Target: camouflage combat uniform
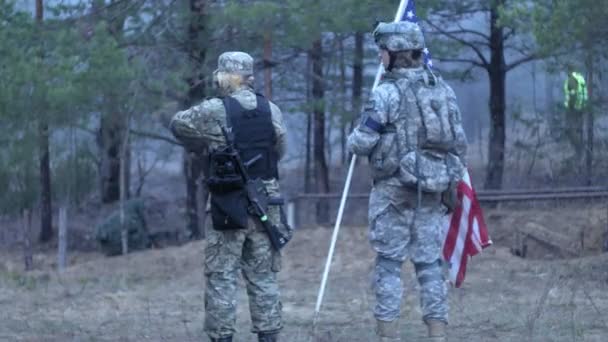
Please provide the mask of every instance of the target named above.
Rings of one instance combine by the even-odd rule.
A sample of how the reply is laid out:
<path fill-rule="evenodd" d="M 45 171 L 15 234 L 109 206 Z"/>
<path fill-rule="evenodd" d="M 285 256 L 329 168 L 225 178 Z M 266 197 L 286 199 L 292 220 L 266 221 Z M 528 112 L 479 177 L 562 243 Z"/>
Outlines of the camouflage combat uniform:
<path fill-rule="evenodd" d="M 205 260 L 206 290 L 205 295 L 205 331 L 213 340 L 233 335 L 235 331 L 236 315 L 237 280 L 241 271 L 246 283 L 250 310 L 254 333 L 266 332 L 271 333 L 277 332 L 282 328 L 281 305 L 277 276 L 281 266 L 281 255 L 272 246 L 267 234 L 257 219 L 250 217 L 247 229 L 223 230 L 208 229 L 206 237 Z M 212 151 L 226 143 L 220 125 L 226 126 L 226 111 L 222 100 L 218 98 L 211 98 L 187 110 L 178 112 L 171 122 L 171 128 L 175 136 L 189 147 L 195 149 L 203 146 Z M 243 53 L 223 53 L 219 61 L 219 70 L 237 73 L 241 70 L 252 70 L 252 58 Z M 286 150 L 286 132 L 280 109 L 274 103 L 270 103 L 271 117 L 276 135 L 276 149 L 281 158 Z M 234 98 L 246 109 L 256 108 L 257 102 L 256 95 L 248 85 L 237 89 L 232 89 L 228 95 Z M 280 197 L 279 183 L 276 179 L 265 180 L 265 184 L 271 197 Z M 269 206 L 268 213 L 270 221 L 278 224 L 280 220 L 280 212 L 278 206 Z"/>
<path fill-rule="evenodd" d="M 418 192 L 416 185 L 405 185 L 401 175 L 403 155 L 410 149 L 415 149 L 419 134 L 423 125 L 419 104 L 413 90 L 414 82 L 429 82 L 430 71 L 423 67 L 410 68 L 395 68 L 385 73 L 382 80 L 374 91 L 364 110 L 360 124 L 348 138 L 348 147 L 354 154 L 368 156 L 374 180 L 369 202 L 370 242 L 377 255 L 374 272 L 374 288 L 376 299 L 374 314 L 379 322 L 392 322 L 398 320 L 402 297 L 401 270 L 403 262 L 409 258 L 413 262 L 421 289 L 421 304 L 424 322 L 439 321 L 447 323 L 448 317 L 447 287 L 444 278 L 441 262 L 446 220 L 446 208 L 442 203 L 440 192 Z M 460 125 L 460 116 L 453 91 L 440 78 L 436 79 L 448 100 L 446 105 L 456 124 Z M 466 148 L 464 133 L 459 126 L 459 140 L 458 157 L 463 158 Z M 409 46 L 411 39 L 404 34 L 397 43 Z"/>

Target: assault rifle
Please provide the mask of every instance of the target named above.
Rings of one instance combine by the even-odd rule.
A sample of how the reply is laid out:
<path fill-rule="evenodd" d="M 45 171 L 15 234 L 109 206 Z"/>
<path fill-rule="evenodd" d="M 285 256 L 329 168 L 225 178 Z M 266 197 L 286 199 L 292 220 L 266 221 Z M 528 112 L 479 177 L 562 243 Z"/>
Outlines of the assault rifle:
<path fill-rule="evenodd" d="M 222 124 L 221 129 L 226 141 L 227 148 L 226 152 L 232 152 L 236 168 L 237 172 L 241 177 L 245 187 L 245 191 L 248 202 L 248 211 L 260 221 L 267 233 L 274 248 L 278 251 L 288 243 L 290 237 L 282 233 L 277 226 L 270 221 L 267 215 L 267 208 L 268 204 L 277 204 L 282 202 L 277 199 L 273 199 L 269 198 L 265 185 L 261 179 L 252 179 L 248 176 L 247 168 L 261 158 L 260 154 L 244 164 L 234 144 L 234 140 L 231 133 L 230 134 Z"/>

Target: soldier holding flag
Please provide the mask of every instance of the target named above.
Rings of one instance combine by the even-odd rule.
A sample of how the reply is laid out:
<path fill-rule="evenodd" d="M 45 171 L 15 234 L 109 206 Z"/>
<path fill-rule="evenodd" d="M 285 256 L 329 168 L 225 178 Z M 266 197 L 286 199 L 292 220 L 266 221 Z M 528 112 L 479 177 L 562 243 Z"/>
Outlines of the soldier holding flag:
<path fill-rule="evenodd" d="M 400 341 L 399 317 L 403 288 L 401 282 L 401 266 L 408 258 L 412 260 L 421 290 L 421 304 L 424 322 L 427 326 L 429 341 L 445 341 L 448 315 L 447 287 L 442 266 L 442 250 L 445 234 L 445 214 L 454 207 L 455 187 L 465 173 L 464 160 L 466 140 L 454 91 L 424 63 L 425 47 L 423 34 L 416 23 L 406 22 L 380 23 L 374 31 L 374 38 L 380 50 L 380 57 L 386 72 L 365 108 L 359 125 L 348 138 L 349 149 L 357 155 L 368 156 L 373 178 L 373 185 L 369 202 L 370 242 L 377 255 L 374 270 L 374 289 L 376 300 L 374 315 L 377 321 L 376 332 L 380 341 Z"/>

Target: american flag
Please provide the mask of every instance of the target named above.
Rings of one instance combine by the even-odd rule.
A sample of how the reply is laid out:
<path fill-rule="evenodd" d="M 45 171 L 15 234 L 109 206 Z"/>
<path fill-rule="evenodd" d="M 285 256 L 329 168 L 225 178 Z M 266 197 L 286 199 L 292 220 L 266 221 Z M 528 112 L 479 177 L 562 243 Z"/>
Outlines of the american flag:
<path fill-rule="evenodd" d="M 487 227 L 484 220 L 482 211 L 475 192 L 472 186 L 470 176 L 467 169 L 462 181 L 457 186 L 459 204 L 449 219 L 443 250 L 444 260 L 448 262 L 450 267 L 449 272 L 449 280 L 456 287 L 460 287 L 465 277 L 467 262 L 469 258 L 479 253 L 485 248 L 492 244 L 488 234 Z M 397 18 L 401 17 L 401 21 L 407 21 L 418 23 L 418 19 L 414 0 L 402 0 L 400 8 L 403 12 Z M 427 47 L 423 51 L 426 65 L 430 68 L 434 67 L 430 52 Z"/>

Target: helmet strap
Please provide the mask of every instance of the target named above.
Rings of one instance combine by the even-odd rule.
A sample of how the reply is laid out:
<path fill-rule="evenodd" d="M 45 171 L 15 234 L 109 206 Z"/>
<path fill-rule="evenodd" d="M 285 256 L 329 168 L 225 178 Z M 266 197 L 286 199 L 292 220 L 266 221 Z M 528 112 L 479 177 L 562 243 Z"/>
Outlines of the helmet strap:
<path fill-rule="evenodd" d="M 394 52 L 389 50 L 386 51 L 388 51 L 389 59 L 389 63 L 386 69 L 388 71 L 392 71 L 393 67 L 396 60 L 396 56 Z"/>

